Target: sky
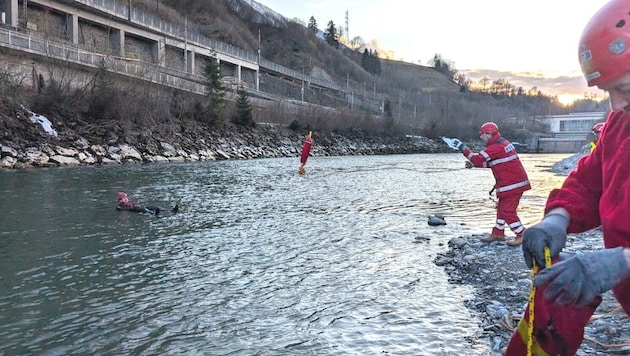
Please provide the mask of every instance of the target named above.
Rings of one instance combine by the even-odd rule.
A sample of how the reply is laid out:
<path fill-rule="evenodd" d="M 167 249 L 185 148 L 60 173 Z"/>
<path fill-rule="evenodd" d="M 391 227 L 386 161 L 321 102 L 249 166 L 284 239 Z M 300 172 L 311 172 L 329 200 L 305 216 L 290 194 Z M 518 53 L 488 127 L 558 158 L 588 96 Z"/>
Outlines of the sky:
<path fill-rule="evenodd" d="M 577 53 L 578 42 L 584 27 L 594 13 L 609 0 L 530 0 L 517 2 L 508 0 L 436 0 L 432 1 L 394 0 L 255 0 L 289 19 L 297 18 L 306 24 L 313 15 L 320 30 L 324 30 L 330 20 L 337 26 L 346 27 L 346 12 L 350 39 L 359 36 L 367 43 L 372 43 L 382 57 L 386 55 L 393 59 L 424 65 L 428 65 L 436 53 L 453 63 L 455 69 L 475 82 L 484 77 L 492 80 L 503 79 L 515 86 L 528 90 L 534 87 L 549 95 L 556 95 L 562 103 L 569 103 L 576 99 L 583 98 L 586 93 L 603 99 L 606 93 L 596 88 L 588 88 L 580 70 Z"/>

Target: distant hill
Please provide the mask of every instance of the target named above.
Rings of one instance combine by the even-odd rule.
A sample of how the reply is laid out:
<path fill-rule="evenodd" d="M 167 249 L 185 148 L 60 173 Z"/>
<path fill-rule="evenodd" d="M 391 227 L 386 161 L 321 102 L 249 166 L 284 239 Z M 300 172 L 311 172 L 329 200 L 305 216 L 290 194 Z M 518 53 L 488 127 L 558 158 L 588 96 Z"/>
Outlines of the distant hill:
<path fill-rule="evenodd" d="M 168 19 L 177 23 L 182 17 L 187 16 L 190 28 L 210 37 L 256 53 L 259 47 L 264 58 L 295 70 L 315 74 L 325 72 L 324 77 L 332 80 L 341 86 L 348 86 L 358 90 L 374 89 L 376 83 L 376 91 L 387 96 L 399 97 L 399 91 L 438 90 L 458 91 L 459 87 L 443 74 L 430 67 L 395 61 L 381 59 L 382 74 L 376 76 L 361 68 L 361 50 L 353 50 L 341 45 L 338 49 L 328 44 L 321 38 L 307 29 L 306 25 L 296 20 L 291 20 L 254 0 L 228 0 L 218 1 L 196 0 L 162 0 L 162 15 L 167 13 L 166 5 L 171 16 L 177 12 L 180 19 Z M 145 2 L 149 11 L 154 0 L 135 0 Z M 320 31 L 327 23 L 317 23 Z"/>
<path fill-rule="evenodd" d="M 319 95 L 304 96 L 304 83 L 285 81 L 268 76 L 260 79 L 268 88 L 273 87 L 273 94 L 282 96 L 294 101 L 303 101 L 342 110 L 359 120 L 368 117 L 387 118 L 390 125 L 386 129 L 394 126 L 402 132 L 430 137 L 444 135 L 475 139 L 478 125 L 491 120 L 496 122 L 502 127 L 513 132 L 512 139 L 522 139 L 526 132 L 544 129 L 536 126 L 536 120 L 525 120 L 531 127 L 511 127 L 509 118 L 533 118 L 543 115 L 568 113 L 573 109 L 564 107 L 554 98 L 539 92 L 531 96 L 505 82 L 492 83 L 487 91 L 470 91 L 467 85 L 460 85 L 451 80 L 454 76 L 430 67 L 398 61 L 379 59 L 380 69 L 376 71 L 365 65 L 363 48 L 350 48 L 340 42 L 329 44 L 321 35 L 327 24 L 326 19 L 316 19 L 316 30 L 311 30 L 308 25 L 298 20 L 290 20 L 254 0 L 134 0 L 133 5 L 175 24 L 187 24 L 187 29 L 253 53 L 260 53 L 262 58 L 300 72 L 332 81 L 345 90 L 342 94 L 322 91 Z M 301 117 L 319 120 L 318 115 L 324 117 L 326 113 L 307 113 Z"/>

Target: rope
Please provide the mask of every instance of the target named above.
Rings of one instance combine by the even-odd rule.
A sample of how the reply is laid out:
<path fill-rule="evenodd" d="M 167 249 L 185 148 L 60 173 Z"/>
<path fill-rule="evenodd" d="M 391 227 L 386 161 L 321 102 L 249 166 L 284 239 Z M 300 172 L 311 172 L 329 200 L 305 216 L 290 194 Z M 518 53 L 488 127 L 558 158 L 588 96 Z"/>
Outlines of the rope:
<path fill-rule="evenodd" d="M 330 173 L 318 175 L 320 174 L 313 175 L 313 178 L 323 178 L 334 175 L 341 174 L 356 173 L 376 171 L 403 170 L 425 174 L 429 174 L 450 172 L 464 170 L 465 168 L 444 169 L 434 170 L 428 170 L 409 168 L 389 166 L 382 167 L 370 168 L 365 168 L 349 169 L 347 170 L 341 169 Z"/>
<path fill-rule="evenodd" d="M 532 274 L 532 285 L 530 290 L 529 301 L 529 308 L 528 329 L 527 352 L 527 356 L 531 356 L 532 354 L 533 339 L 534 319 L 535 303 L 534 305 L 536 288 L 533 282 L 534 278 L 538 272 L 539 269 L 537 265 L 535 260 L 533 260 Z M 546 268 L 551 267 L 551 261 L 550 250 L 546 245 L 544 249 L 545 259 L 545 264 Z"/>

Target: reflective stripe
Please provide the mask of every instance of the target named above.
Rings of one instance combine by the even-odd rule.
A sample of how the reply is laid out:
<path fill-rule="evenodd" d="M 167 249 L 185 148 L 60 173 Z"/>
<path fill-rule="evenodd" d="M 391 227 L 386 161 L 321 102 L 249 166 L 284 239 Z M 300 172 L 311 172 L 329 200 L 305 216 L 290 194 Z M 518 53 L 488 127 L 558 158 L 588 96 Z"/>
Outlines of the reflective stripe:
<path fill-rule="evenodd" d="M 503 192 L 526 186 L 529 185 L 529 181 L 527 180 L 524 181 L 506 186 L 500 187 L 495 191 L 499 192 Z"/>
<path fill-rule="evenodd" d="M 522 233 L 525 229 L 523 226 L 518 227 L 520 228 L 514 229 L 512 230 L 514 233 L 518 235 Z"/>
<path fill-rule="evenodd" d="M 513 160 L 518 159 L 518 155 L 514 154 L 514 155 L 509 156 L 491 161 L 488 164 L 490 167 L 495 165 L 505 163 Z"/>
<path fill-rule="evenodd" d="M 519 321 L 517 328 L 518 333 L 525 346 L 527 345 L 528 337 L 528 328 L 527 322 L 525 317 Z M 534 338 L 531 351 L 533 356 L 549 356 L 540 346 L 536 339 Z"/>
<path fill-rule="evenodd" d="M 524 227 L 520 221 L 517 221 L 509 225 L 510 229 L 515 233 L 518 235 L 518 234 L 522 233 L 525 229 Z"/>

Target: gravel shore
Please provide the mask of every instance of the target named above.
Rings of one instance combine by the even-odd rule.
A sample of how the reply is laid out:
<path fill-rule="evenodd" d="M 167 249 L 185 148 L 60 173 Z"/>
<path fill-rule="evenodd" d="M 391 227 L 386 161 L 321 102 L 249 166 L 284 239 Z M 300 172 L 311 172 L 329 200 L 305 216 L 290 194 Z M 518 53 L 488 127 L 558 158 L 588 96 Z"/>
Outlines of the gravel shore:
<path fill-rule="evenodd" d="M 490 345 L 494 355 L 499 355 L 503 353 L 515 327 L 523 316 L 528 300 L 531 284 L 531 273 L 525 264 L 521 247 L 510 247 L 501 242 L 483 243 L 478 241 L 484 235 L 471 235 L 452 239 L 448 244 L 448 251 L 438 254 L 434 262 L 438 265 L 443 266 L 447 272 L 451 283 L 473 286 L 475 298 L 466 302 L 467 308 L 480 319 L 480 330 L 474 343 Z M 583 342 L 576 355 L 597 355 L 630 354 L 630 321 L 627 315 L 623 312 L 610 291 L 603 296 L 603 300 L 586 328 Z M 579 252 L 594 250 L 603 247 L 601 231 L 599 228 L 587 232 L 568 236 L 566 251 Z M 565 175 L 574 168 L 577 161 L 583 154 L 581 153 L 556 164 L 553 169 L 557 174 Z"/>

